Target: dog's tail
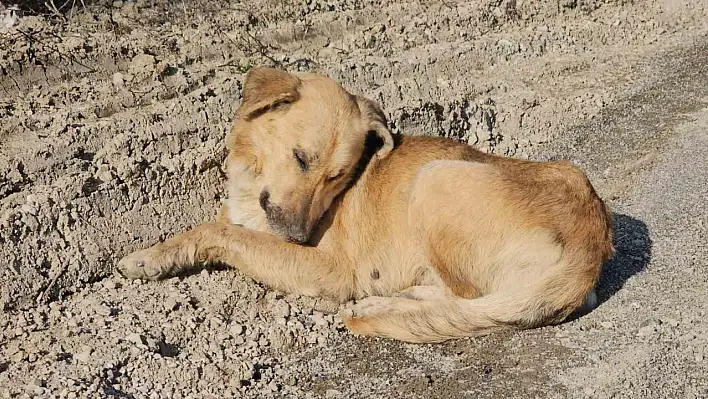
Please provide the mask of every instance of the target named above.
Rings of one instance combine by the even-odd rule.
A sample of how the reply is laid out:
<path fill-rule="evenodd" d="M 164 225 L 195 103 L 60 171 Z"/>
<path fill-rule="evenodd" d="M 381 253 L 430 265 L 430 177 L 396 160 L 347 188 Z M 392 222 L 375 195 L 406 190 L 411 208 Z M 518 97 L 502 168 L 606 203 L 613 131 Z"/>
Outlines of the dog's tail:
<path fill-rule="evenodd" d="M 584 297 L 577 298 L 578 290 L 569 290 L 569 293 L 557 292 L 553 302 L 566 304 L 560 307 L 547 302 L 548 296 L 535 295 L 531 292 L 518 291 L 514 293 L 504 292 L 497 292 L 473 299 L 467 299 L 446 295 L 436 295 L 432 298 L 425 296 L 426 289 L 435 289 L 435 287 L 415 287 L 414 294 L 395 297 L 374 297 L 366 298 L 353 306 L 342 310 L 341 315 L 344 322 L 350 330 L 359 335 L 380 336 L 412 343 L 428 343 L 439 342 L 455 338 L 478 336 L 501 330 L 534 328 L 543 325 L 555 324 L 564 320 L 572 313 L 586 307 L 595 307 L 596 295 L 591 286 L 584 293 Z M 560 298 L 567 295 L 572 295 L 574 291 L 575 298 Z"/>

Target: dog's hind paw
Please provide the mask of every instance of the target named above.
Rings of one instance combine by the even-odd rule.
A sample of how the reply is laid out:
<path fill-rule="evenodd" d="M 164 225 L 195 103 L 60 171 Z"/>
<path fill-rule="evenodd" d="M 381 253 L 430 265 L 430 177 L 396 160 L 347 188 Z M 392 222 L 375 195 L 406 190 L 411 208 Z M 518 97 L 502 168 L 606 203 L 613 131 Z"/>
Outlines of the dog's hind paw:
<path fill-rule="evenodd" d="M 365 298 L 354 302 L 347 303 L 340 311 L 340 317 L 349 330 L 358 335 L 369 336 L 385 336 L 392 337 L 391 333 L 399 321 L 411 317 L 418 311 L 423 308 L 425 303 L 414 299 L 410 299 L 402 297 L 374 297 Z"/>
<path fill-rule="evenodd" d="M 386 297 L 370 296 L 354 302 L 349 302 L 343 306 L 340 312 L 341 318 L 358 318 L 369 317 L 388 313 L 403 312 L 418 307 L 416 300 L 400 297 Z"/>
<path fill-rule="evenodd" d="M 378 318 L 396 310 L 396 304 L 404 301 L 415 302 L 412 300 L 394 297 L 368 297 L 360 300 L 349 302 L 342 307 L 339 314 L 345 325 L 354 333 L 360 335 L 376 335 L 376 331 L 374 325 Z"/>

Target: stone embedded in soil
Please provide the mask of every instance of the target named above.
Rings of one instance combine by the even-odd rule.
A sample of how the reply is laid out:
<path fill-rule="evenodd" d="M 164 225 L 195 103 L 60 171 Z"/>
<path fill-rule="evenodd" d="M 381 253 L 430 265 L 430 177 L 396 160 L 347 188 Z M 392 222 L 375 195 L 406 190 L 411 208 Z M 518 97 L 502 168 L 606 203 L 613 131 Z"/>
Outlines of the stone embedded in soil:
<path fill-rule="evenodd" d="M 79 353 L 74 355 L 73 357 L 77 360 L 84 363 L 88 363 L 91 359 L 91 356 L 93 352 L 93 349 L 86 347 Z"/>
<path fill-rule="evenodd" d="M 111 308 L 105 305 L 100 305 L 96 306 L 96 313 L 102 316 L 110 316 L 112 312 Z"/>
<path fill-rule="evenodd" d="M 230 327 L 229 328 L 229 332 L 233 338 L 239 336 L 245 332 L 245 328 L 240 324 L 236 323 L 232 323 Z"/>
<path fill-rule="evenodd" d="M 154 56 L 147 54 L 139 54 L 134 57 L 131 61 L 129 65 L 128 72 L 132 75 L 142 77 L 149 76 L 154 70 L 156 61 Z"/>
<path fill-rule="evenodd" d="M 290 306 L 287 302 L 280 300 L 282 301 L 278 301 L 275 305 L 274 314 L 279 317 L 286 318 L 290 316 L 290 310 L 291 312 Z"/>
<path fill-rule="evenodd" d="M 325 317 L 323 313 L 319 311 L 314 311 L 311 317 L 310 317 L 313 323 L 317 326 L 326 326 L 328 325 L 328 321 Z"/>
<path fill-rule="evenodd" d="M 113 290 L 119 287 L 119 283 L 118 285 L 114 280 L 110 279 L 105 279 L 102 284 L 105 289 L 109 290 Z"/>
<path fill-rule="evenodd" d="M 656 325 L 652 324 L 651 325 L 647 325 L 639 328 L 637 334 L 641 337 L 646 337 L 654 334 L 658 332 L 658 329 Z"/>
<path fill-rule="evenodd" d="M 673 328 L 678 327 L 679 323 L 680 324 L 678 320 L 670 318 L 665 318 L 661 320 L 662 324 L 668 325 L 669 326 Z"/>
<path fill-rule="evenodd" d="M 123 87 L 125 78 L 123 74 L 119 72 L 117 72 L 113 74 L 112 79 L 112 83 L 116 88 L 120 88 Z"/>
<path fill-rule="evenodd" d="M 140 334 L 136 333 L 131 333 L 126 336 L 126 340 L 137 345 L 144 345 L 143 338 Z"/>

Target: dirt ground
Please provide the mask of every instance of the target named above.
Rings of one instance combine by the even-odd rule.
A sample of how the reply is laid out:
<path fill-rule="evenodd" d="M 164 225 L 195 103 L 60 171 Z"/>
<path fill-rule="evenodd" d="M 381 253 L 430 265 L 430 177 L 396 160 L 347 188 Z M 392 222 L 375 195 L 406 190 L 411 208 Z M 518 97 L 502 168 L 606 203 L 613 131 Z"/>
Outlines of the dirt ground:
<path fill-rule="evenodd" d="M 308 0 L 296 3 L 267 0 L 235 2 L 189 0 L 173 1 L 61 1 L 54 13 L 41 2 L 19 2 L 19 18 L 8 28 L 0 11 L 0 397 L 107 398 L 704 398 L 708 397 L 708 148 L 708 0 L 528 0 L 434 1 Z M 393 130 L 404 134 L 448 136 L 494 153 L 533 159 L 567 158 L 583 168 L 615 212 L 617 256 L 607 265 L 599 286 L 601 305 L 590 314 L 559 326 L 432 345 L 413 345 L 351 336 L 334 313 L 336 304 L 270 291 L 232 270 L 211 270 L 158 283 L 130 282 L 112 274 L 118 258 L 213 217 L 224 194 L 224 138 L 239 102 L 243 74 L 255 64 L 330 74 L 351 90 L 381 102 Z"/>

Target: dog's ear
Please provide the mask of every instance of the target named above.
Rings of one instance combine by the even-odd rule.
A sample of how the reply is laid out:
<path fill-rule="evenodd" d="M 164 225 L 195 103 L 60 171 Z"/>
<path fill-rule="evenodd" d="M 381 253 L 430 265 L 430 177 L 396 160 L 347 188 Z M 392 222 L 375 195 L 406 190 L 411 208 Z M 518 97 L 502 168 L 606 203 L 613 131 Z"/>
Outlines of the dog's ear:
<path fill-rule="evenodd" d="M 242 102 L 236 114 L 237 118 L 251 119 L 260 115 L 272 108 L 280 105 L 294 102 L 299 98 L 299 94 L 298 90 L 301 83 L 300 79 L 294 75 L 278 69 L 261 67 L 252 68 L 246 75 L 242 97 Z"/>
<path fill-rule="evenodd" d="M 381 140 L 382 144 L 375 156 L 380 159 L 385 157 L 393 150 L 395 142 L 392 134 L 387 127 L 387 120 L 382 110 L 376 102 L 361 96 L 356 96 L 356 100 L 362 117 L 369 121 L 369 129 L 374 132 Z"/>

